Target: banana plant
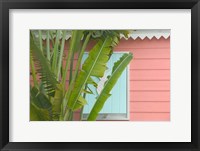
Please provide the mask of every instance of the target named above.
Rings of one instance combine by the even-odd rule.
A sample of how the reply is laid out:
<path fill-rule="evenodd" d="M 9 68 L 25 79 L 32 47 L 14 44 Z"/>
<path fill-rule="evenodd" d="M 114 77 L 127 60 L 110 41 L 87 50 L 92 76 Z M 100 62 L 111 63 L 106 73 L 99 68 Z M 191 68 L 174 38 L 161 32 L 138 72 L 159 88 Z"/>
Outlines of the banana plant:
<path fill-rule="evenodd" d="M 47 40 L 46 54 L 41 41 L 41 34 L 39 34 L 39 38 L 36 38 L 33 33 L 31 33 L 30 40 L 30 48 L 31 56 L 30 58 L 32 74 L 34 81 L 34 85 L 31 89 L 31 115 L 34 115 L 33 112 L 35 112 L 35 115 L 40 115 L 45 112 L 48 112 L 48 118 L 44 119 L 44 117 L 38 117 L 38 120 L 58 120 L 62 119 L 61 114 L 62 109 L 61 107 L 65 92 L 65 83 L 62 83 L 62 78 L 67 76 L 65 71 L 68 71 L 68 67 L 72 56 L 68 54 L 68 58 L 63 72 L 60 74 L 62 69 L 61 66 L 63 59 L 63 54 L 65 43 L 66 31 L 61 32 L 63 34 L 61 42 L 59 40 L 61 33 L 60 29 L 56 33 L 54 45 L 50 51 L 49 32 L 47 30 L 47 37 L 46 42 Z M 71 39 L 70 45 L 75 42 L 75 46 L 80 45 L 82 31 L 74 31 L 71 37 L 76 37 Z M 49 105 L 48 108 L 42 108 L 42 106 L 37 103 L 43 104 L 47 103 L 47 100 Z M 70 47 L 70 52 L 75 51 L 74 47 Z M 36 78 L 38 75 L 40 78 L 40 82 L 37 81 Z M 32 116 L 31 120 L 36 120 L 36 116 Z M 37 96 L 44 96 L 42 98 Z M 42 112 L 41 114 L 37 113 Z"/>
<path fill-rule="evenodd" d="M 93 81 L 92 76 L 99 77 L 97 78 L 103 77 L 105 70 L 107 69 L 106 64 L 112 54 L 112 50 L 118 43 L 120 39 L 120 34 L 127 36 L 128 31 L 123 31 L 97 30 L 93 31 L 87 30 L 73 30 L 71 33 L 71 37 L 69 49 L 66 60 L 66 64 L 63 66 L 65 41 L 67 31 L 63 30 L 64 31 L 58 30 L 54 32 L 47 30 L 49 31 L 38 31 L 38 37 L 31 31 L 30 38 L 30 55 L 31 74 L 33 78 L 33 84 L 30 90 L 31 94 L 30 101 L 30 119 L 33 120 L 51 121 L 64 120 L 73 120 L 73 113 L 78 110 L 83 108 L 87 101 L 85 99 L 85 95 L 92 92 L 87 90 L 87 85 L 93 84 L 91 85 L 97 86 L 97 84 Z M 81 61 L 84 53 L 86 49 L 87 45 L 92 38 L 97 41 L 96 45 L 89 51 L 89 55 L 81 68 Z M 78 54 L 78 58 L 75 69 L 73 73 L 73 60 L 76 52 Z M 102 109 L 94 106 L 94 110 L 91 114 L 92 120 L 95 120 L 94 111 Z M 46 34 L 46 46 L 42 39 L 42 34 L 45 32 Z M 66 88 L 67 78 L 67 74 L 69 72 L 69 84 Z M 113 73 L 114 80 L 117 80 L 118 75 Z M 115 82 L 111 81 L 112 82 L 107 82 L 114 86 Z M 97 102 L 106 102 L 99 99 L 98 99 Z M 122 66 L 119 70 L 125 69 Z M 37 79 L 39 75 L 40 79 L 38 81 Z M 104 103 L 100 103 L 101 105 Z"/>
<path fill-rule="evenodd" d="M 79 73 L 79 75 L 69 91 L 68 92 L 67 92 L 65 101 L 63 107 L 64 105 L 63 112 L 64 120 L 68 119 L 73 112 L 83 107 L 87 102 L 83 96 L 82 95 L 82 90 L 84 89 L 85 85 L 91 84 L 95 86 L 98 85 L 92 80 L 92 76 L 99 78 L 103 77 L 105 70 L 106 72 L 107 67 L 106 65 L 109 60 L 111 55 L 112 55 L 113 49 L 118 43 L 120 38 L 120 32 L 114 32 L 106 31 L 100 33 L 102 37 L 94 47 L 90 51 L 88 57 L 82 66 L 82 68 Z M 74 89 L 71 92 L 70 90 Z"/>

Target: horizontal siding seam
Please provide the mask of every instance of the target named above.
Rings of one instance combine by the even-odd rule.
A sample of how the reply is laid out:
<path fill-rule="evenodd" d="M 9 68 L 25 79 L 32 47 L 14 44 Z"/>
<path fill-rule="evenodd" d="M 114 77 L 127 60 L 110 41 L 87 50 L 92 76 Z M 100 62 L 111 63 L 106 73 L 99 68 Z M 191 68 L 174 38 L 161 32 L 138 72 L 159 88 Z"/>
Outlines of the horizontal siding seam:
<path fill-rule="evenodd" d="M 131 68 L 131 70 L 164 70 L 165 69 L 158 68 L 151 68 L 153 69 L 146 68 L 141 68 L 143 69 L 139 68 L 141 69 L 137 68 L 134 68 L 136 69 Z M 169 68 L 164 68 L 167 70 L 171 69 Z"/>
<path fill-rule="evenodd" d="M 116 51 L 127 51 L 128 48 L 130 52 L 130 48 L 131 50 L 134 49 L 170 49 L 170 47 L 149 47 L 151 48 L 145 47 L 119 47 L 119 46 L 113 50 Z M 124 50 L 125 49 L 127 50 Z"/>
<path fill-rule="evenodd" d="M 133 80 L 129 80 L 132 81 L 170 81 L 170 79 L 159 79 L 158 80 L 148 79 L 141 80 L 137 79 L 139 80 L 135 79 Z"/>
<path fill-rule="evenodd" d="M 134 102 L 138 103 L 138 102 L 142 103 L 145 102 L 146 103 L 147 102 L 152 103 L 150 102 L 155 103 L 161 103 L 166 102 L 170 103 L 170 101 L 136 101 L 130 100 L 130 102 L 134 103 Z"/>
<path fill-rule="evenodd" d="M 130 92 L 170 92 L 170 90 L 130 90 Z"/>
<path fill-rule="evenodd" d="M 162 60 L 160 59 L 166 60 L 170 60 L 170 58 L 168 57 L 161 57 L 163 58 L 159 57 L 150 57 L 148 56 L 144 57 L 138 56 L 134 56 L 134 58 L 133 60 L 160 60 L 158 59 Z M 134 53 L 132 54 L 134 55 Z"/>
<path fill-rule="evenodd" d="M 130 111 L 130 113 L 150 113 L 155 114 L 156 113 L 161 114 L 159 113 L 168 114 L 171 112 L 136 112 Z"/>

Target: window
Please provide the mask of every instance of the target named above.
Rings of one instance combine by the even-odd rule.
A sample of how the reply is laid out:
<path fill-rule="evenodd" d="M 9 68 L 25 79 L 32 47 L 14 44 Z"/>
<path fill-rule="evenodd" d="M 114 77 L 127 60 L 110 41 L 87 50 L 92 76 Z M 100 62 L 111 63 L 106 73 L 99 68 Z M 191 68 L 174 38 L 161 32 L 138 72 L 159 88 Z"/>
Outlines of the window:
<path fill-rule="evenodd" d="M 128 109 L 128 67 L 127 67 L 122 74 L 118 81 L 113 88 L 111 92 L 112 95 L 110 96 L 104 105 L 104 106 L 100 112 L 98 117 L 97 120 L 129 120 Z M 113 65 L 124 53 L 118 52 L 114 52 L 116 53 L 113 53 L 108 63 L 107 64 L 108 69 L 105 72 L 104 77 L 103 77 L 100 79 L 98 79 L 94 77 L 92 77 L 94 80 L 98 85 L 97 90 L 92 86 L 88 86 L 90 87 L 88 88 L 92 90 L 94 94 L 87 94 L 86 97 L 88 104 L 84 106 L 82 119 L 86 119 L 91 110 L 95 103 L 97 97 L 101 91 L 105 82 L 107 78 L 106 77 L 111 74 Z M 88 53 L 85 53 L 82 60 L 82 64 L 84 62 L 88 55 Z"/>

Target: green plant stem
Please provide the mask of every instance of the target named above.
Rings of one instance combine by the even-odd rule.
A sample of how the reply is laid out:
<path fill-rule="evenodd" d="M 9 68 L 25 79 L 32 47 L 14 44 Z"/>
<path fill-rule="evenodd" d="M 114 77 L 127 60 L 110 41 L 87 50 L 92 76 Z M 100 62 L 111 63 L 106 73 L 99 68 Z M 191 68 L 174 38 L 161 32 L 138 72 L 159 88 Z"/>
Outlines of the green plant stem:
<path fill-rule="evenodd" d="M 80 68 L 81 61 L 87 45 L 90 39 L 91 35 L 91 33 L 89 33 L 86 38 L 84 42 L 79 56 L 78 59 L 76 66 L 75 72 L 71 82 L 69 86 L 69 88 L 66 94 L 65 95 L 66 99 L 64 100 L 68 100 L 70 94 L 72 90 L 76 77 L 76 75 L 77 75 Z M 63 109 L 64 107 L 63 111 L 65 111 L 62 113 L 66 114 L 65 113 L 67 102 L 63 102 Z"/>
<path fill-rule="evenodd" d="M 55 43 L 54 42 L 53 32 L 51 31 L 50 31 L 50 34 L 52 45 L 53 48 Z"/>
<path fill-rule="evenodd" d="M 58 54 L 58 48 L 60 35 L 61 31 L 59 29 L 56 34 L 56 39 L 53 51 L 53 55 L 52 68 L 53 71 L 56 75 L 56 71 L 57 67 L 56 69 L 57 64 Z"/>
<path fill-rule="evenodd" d="M 48 29 L 47 31 L 47 37 L 46 42 L 47 54 L 47 58 L 50 62 L 50 34 Z"/>
<path fill-rule="evenodd" d="M 64 121 L 68 121 L 70 117 L 70 109 L 66 109 L 65 115 L 63 119 Z"/>
<path fill-rule="evenodd" d="M 66 80 L 67 76 L 66 78 L 68 69 L 70 63 L 73 51 L 71 47 L 69 50 L 69 54 L 68 52 L 66 63 L 63 74 L 62 79 L 63 90 L 65 91 L 66 85 Z"/>
<path fill-rule="evenodd" d="M 58 62 L 58 67 L 57 76 L 57 80 L 59 80 L 60 72 L 62 63 L 62 59 L 64 50 L 65 42 L 66 34 L 67 32 L 65 31 L 67 30 L 63 31 L 63 35 L 61 44 L 61 48 Z"/>
<path fill-rule="evenodd" d="M 74 53 L 73 51 L 72 56 L 70 66 L 70 70 L 69 81 L 69 85 L 71 81 L 72 79 L 73 67 L 73 63 L 74 59 L 73 61 L 74 57 Z"/>
<path fill-rule="evenodd" d="M 66 63 L 63 74 L 62 79 L 63 90 L 65 91 L 66 87 L 66 80 L 67 76 L 66 78 L 67 74 L 68 68 L 70 61 L 71 56 L 72 58 L 72 50 L 69 50 L 69 53 L 67 57 Z"/>
<path fill-rule="evenodd" d="M 81 39 L 82 31 L 76 30 L 72 32 L 72 35 L 70 45 L 69 51 L 67 57 L 66 63 L 63 74 L 62 79 L 63 90 L 65 91 L 66 87 L 66 78 L 68 77 L 66 77 L 68 70 L 69 64 L 70 64 L 73 53 L 73 51 L 76 51 L 76 49 L 75 49 L 78 44 L 79 44 Z"/>
<path fill-rule="evenodd" d="M 42 37 L 42 33 L 40 29 L 39 32 L 39 39 L 40 49 L 42 52 L 43 54 L 43 48 Z"/>
<path fill-rule="evenodd" d="M 91 33 L 89 33 L 86 38 L 84 42 L 81 50 L 79 55 L 76 67 L 75 72 L 73 78 L 74 76 L 74 81 L 76 79 L 78 72 L 79 71 L 82 59 L 83 56 L 86 48 L 91 36 Z"/>

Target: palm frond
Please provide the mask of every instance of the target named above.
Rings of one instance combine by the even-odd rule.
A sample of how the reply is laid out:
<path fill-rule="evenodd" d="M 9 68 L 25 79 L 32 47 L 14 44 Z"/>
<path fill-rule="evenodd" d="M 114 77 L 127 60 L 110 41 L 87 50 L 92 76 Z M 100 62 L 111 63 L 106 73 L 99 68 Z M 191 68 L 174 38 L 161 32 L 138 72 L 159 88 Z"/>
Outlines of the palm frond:
<path fill-rule="evenodd" d="M 49 62 L 48 61 L 44 56 L 40 50 L 37 46 L 34 41 L 33 35 L 31 33 L 30 40 L 30 50 L 31 54 L 33 57 L 34 63 L 36 67 L 37 72 L 40 77 L 41 81 L 42 82 L 44 87 L 46 91 L 49 96 L 54 96 L 55 90 L 58 87 L 56 86 L 58 82 L 56 80 L 54 73 L 51 71 Z"/>

